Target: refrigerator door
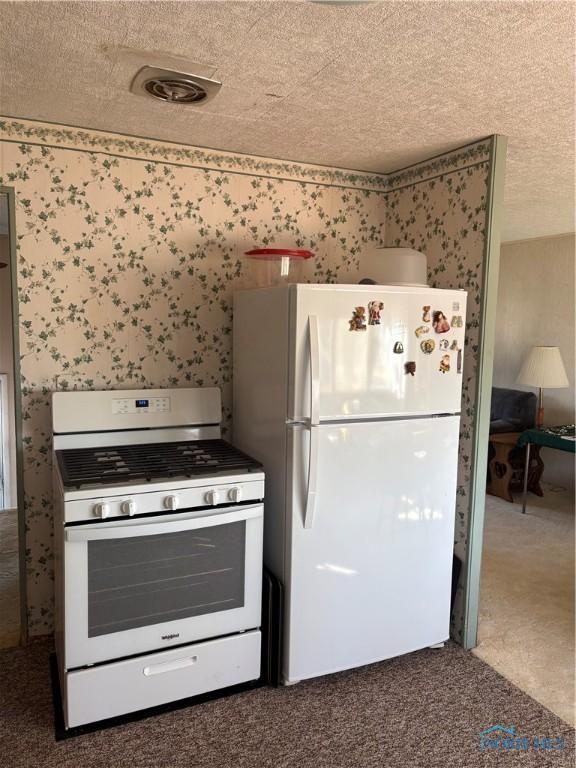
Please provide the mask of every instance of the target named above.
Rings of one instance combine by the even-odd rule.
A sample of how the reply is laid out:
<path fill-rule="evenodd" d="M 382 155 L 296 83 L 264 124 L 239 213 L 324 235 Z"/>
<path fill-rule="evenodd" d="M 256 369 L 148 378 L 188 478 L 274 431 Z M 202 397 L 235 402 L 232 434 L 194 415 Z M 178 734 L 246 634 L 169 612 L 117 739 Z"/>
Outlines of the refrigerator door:
<path fill-rule="evenodd" d="M 308 420 L 319 421 L 460 412 L 466 308 L 465 292 L 418 288 L 365 286 L 293 285 L 291 308 L 291 384 L 288 403 L 288 418 L 296 422 Z"/>
<path fill-rule="evenodd" d="M 287 619 L 283 673 L 286 683 L 375 662 L 447 640 L 449 628 L 459 417 L 446 417 L 330 425 L 288 427 L 291 455 L 286 577 Z M 316 444 L 311 458 L 309 449 L 311 433 Z"/>

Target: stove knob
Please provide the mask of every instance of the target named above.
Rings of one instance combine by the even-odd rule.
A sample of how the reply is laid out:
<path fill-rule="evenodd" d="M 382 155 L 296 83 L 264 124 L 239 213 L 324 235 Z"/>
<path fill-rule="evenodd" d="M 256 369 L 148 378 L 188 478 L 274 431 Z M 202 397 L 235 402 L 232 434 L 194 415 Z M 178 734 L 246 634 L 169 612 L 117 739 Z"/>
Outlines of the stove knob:
<path fill-rule="evenodd" d="M 93 510 L 95 515 L 103 518 L 107 518 L 110 514 L 110 504 L 102 502 L 104 503 L 99 503 L 95 504 Z"/>
<path fill-rule="evenodd" d="M 207 504 L 216 505 L 218 504 L 220 497 L 220 493 L 216 490 L 210 490 L 205 495 L 205 499 Z"/>
<path fill-rule="evenodd" d="M 176 495 L 171 495 L 164 498 L 164 504 L 165 508 L 172 511 L 177 509 L 179 505 L 179 499 Z"/>
<path fill-rule="evenodd" d="M 127 500 L 122 502 L 121 509 L 122 513 L 131 516 L 135 514 L 137 509 L 136 504 L 133 500 Z"/>
<path fill-rule="evenodd" d="M 230 501 L 237 502 L 241 502 L 243 494 L 243 489 L 240 487 L 235 487 L 230 489 L 228 493 L 228 497 Z"/>

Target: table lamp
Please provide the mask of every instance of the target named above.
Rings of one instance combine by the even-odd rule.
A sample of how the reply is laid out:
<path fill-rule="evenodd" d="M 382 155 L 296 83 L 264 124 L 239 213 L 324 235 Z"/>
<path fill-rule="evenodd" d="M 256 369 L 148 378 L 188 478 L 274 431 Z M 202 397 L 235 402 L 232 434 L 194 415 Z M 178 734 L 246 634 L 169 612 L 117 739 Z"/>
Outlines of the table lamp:
<path fill-rule="evenodd" d="M 524 386 L 539 387 L 538 408 L 536 426 L 541 429 L 544 423 L 543 388 L 561 388 L 568 387 L 569 383 L 560 353 L 559 348 L 554 346 L 535 346 L 531 350 L 524 362 L 517 379 L 517 383 Z"/>

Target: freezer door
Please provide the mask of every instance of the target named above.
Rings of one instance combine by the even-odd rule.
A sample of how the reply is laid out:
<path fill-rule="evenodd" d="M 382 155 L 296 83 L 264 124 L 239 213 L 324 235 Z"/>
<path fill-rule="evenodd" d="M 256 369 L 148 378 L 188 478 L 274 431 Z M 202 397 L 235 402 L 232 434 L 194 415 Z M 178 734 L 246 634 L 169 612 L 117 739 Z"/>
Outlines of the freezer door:
<path fill-rule="evenodd" d="M 316 411 L 319 421 L 401 415 L 419 415 L 460 412 L 466 308 L 466 293 L 459 291 L 449 291 L 421 288 L 398 288 L 378 286 L 356 286 L 294 285 L 291 308 L 291 383 L 288 408 L 290 418 L 295 421 L 308 420 Z M 314 365 L 319 369 L 315 378 Z"/>
<path fill-rule="evenodd" d="M 286 584 L 287 612 L 283 674 L 287 683 L 370 663 L 419 649 L 448 639 L 449 625 L 459 417 L 442 417 L 371 423 L 289 427 L 292 462 Z M 316 442 L 316 461 L 309 462 L 310 434 Z M 309 488 L 317 492 L 311 506 L 306 494 Z"/>

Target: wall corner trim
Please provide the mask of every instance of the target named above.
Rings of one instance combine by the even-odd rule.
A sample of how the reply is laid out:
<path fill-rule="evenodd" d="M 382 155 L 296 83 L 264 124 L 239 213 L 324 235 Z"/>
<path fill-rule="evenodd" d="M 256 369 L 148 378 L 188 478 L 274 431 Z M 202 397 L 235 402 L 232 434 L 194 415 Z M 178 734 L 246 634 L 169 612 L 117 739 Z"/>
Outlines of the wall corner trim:
<path fill-rule="evenodd" d="M 464 602 L 462 644 L 469 650 L 477 645 L 480 583 L 485 509 L 486 482 L 491 396 L 492 384 L 499 267 L 507 140 L 506 136 L 494 135 L 491 139 L 488 190 L 486 213 L 486 230 L 481 301 L 479 350 L 476 389 L 476 402 L 471 474 L 471 501 L 467 535 L 464 583 Z"/>
<path fill-rule="evenodd" d="M 27 602 L 27 594 L 26 581 L 27 577 L 26 544 L 25 497 L 24 486 L 24 449 L 22 431 L 22 393 L 20 367 L 20 356 L 18 295 L 17 276 L 18 271 L 16 225 L 16 195 L 14 187 L 0 185 L 0 194 L 6 196 L 8 207 L 8 231 L 11 267 L 12 323 L 12 332 L 14 367 L 14 390 L 16 441 L 16 472 L 17 494 L 19 596 L 20 606 L 20 644 L 25 645 L 28 639 Z"/>

